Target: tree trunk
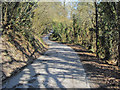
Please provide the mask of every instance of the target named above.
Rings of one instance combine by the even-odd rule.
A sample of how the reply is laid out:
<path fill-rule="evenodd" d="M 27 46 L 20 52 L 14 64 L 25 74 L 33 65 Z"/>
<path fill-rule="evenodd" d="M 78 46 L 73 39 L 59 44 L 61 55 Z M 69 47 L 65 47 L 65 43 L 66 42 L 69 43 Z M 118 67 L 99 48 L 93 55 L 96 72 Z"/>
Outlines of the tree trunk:
<path fill-rule="evenodd" d="M 118 42 L 118 66 L 120 66 L 120 2 L 118 2 L 117 5 L 117 20 L 118 18 L 117 23 L 117 25 L 118 27 L 117 26 L 119 35 Z"/>
<path fill-rule="evenodd" d="M 118 56 L 119 54 L 118 60 L 118 64 L 120 67 L 120 19 L 118 16 L 118 29 L 119 35 L 118 48 Z M 120 11 L 118 15 L 119 16 L 120 16 Z"/>
<path fill-rule="evenodd" d="M 73 14 L 73 26 L 74 36 L 73 34 L 74 38 L 74 42 L 75 44 L 76 34 L 76 30 L 75 25 L 76 23 L 75 14 Z"/>
<path fill-rule="evenodd" d="M 98 11 L 97 2 L 93 3 L 95 4 L 95 8 L 96 18 L 96 53 L 97 59 L 99 57 L 98 52 L 99 47 L 98 44 L 98 37 L 99 33 L 98 28 Z"/>
<path fill-rule="evenodd" d="M 119 31 L 119 39 L 118 50 L 119 55 L 118 62 L 119 67 L 120 65 L 120 29 Z"/>

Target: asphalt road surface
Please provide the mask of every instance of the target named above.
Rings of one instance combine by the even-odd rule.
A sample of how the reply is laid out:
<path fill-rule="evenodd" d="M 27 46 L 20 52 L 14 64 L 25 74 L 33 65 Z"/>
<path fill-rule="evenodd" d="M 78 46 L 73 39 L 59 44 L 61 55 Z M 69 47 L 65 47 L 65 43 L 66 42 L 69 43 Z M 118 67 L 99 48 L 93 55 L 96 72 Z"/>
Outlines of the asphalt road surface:
<path fill-rule="evenodd" d="M 51 33 L 50 33 L 43 38 L 44 42 L 48 44 L 49 45 L 49 49 L 48 50 L 45 54 L 41 56 L 30 65 L 29 65 L 19 73 L 9 79 L 3 86 L 3 88 L 90 88 L 88 81 L 86 77 L 86 74 L 82 65 L 80 61 L 80 59 L 76 52 L 70 47 L 65 45 L 54 42 L 49 40 L 48 38 Z"/>

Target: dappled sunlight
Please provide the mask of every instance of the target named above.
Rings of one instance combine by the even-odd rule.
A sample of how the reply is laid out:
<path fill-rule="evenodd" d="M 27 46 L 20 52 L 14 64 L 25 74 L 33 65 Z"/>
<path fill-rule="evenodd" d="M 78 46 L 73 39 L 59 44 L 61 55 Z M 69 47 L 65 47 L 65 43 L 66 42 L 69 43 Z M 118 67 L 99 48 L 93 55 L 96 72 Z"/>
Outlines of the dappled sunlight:
<path fill-rule="evenodd" d="M 6 87 L 12 88 L 21 87 L 19 86 L 26 88 L 26 87 L 43 88 L 90 88 L 86 78 L 86 75 L 82 65 L 80 62 L 79 58 L 75 52 L 74 51 L 74 50 L 67 46 L 61 44 L 61 45 L 58 44 L 48 40 L 48 38 L 44 38 L 45 41 L 48 41 L 45 43 L 50 44 L 48 51 L 42 56 L 40 57 L 30 65 L 25 68 L 25 69 L 15 76 L 9 80 L 8 81 Z M 16 80 L 16 82 L 13 81 Z"/>
<path fill-rule="evenodd" d="M 92 2 L 86 2 L 78 0 L 72 0 L 76 2 L 71 2 L 71 0 L 57 0 L 60 2 L 45 0 L 47 1 L 42 0 L 42 3 L 36 2 L 28 2 L 32 0 L 23 0 L 23 3 L 17 2 L 10 2 L 11 0 L 7 1 L 9 2 L 0 3 L 1 11 L 1 19 L 2 21 L 0 25 L 0 33 L 1 39 L 0 45 L 4 46 L 0 49 L 2 57 L 0 62 L 2 63 L 1 77 L 3 89 L 9 88 L 13 90 L 16 88 L 31 88 L 35 89 L 44 88 L 58 88 L 62 89 L 63 88 L 82 89 L 109 89 L 120 89 L 120 26 L 120 18 L 119 20 L 120 12 L 120 2 L 115 2 L 117 1 L 111 2 L 103 3 L 103 0 L 96 0 Z"/>
<path fill-rule="evenodd" d="M 111 87 L 114 88 L 118 88 L 119 86 L 119 75 L 120 77 L 118 70 L 116 68 L 117 66 L 110 65 L 104 62 L 100 59 L 99 61 L 96 57 L 95 54 L 87 50 L 81 46 L 77 45 L 73 45 L 67 44 L 66 45 L 70 46 L 77 52 L 84 67 L 86 71 L 87 75 L 89 79 L 89 83 L 91 87 L 96 88 L 107 88 Z"/>

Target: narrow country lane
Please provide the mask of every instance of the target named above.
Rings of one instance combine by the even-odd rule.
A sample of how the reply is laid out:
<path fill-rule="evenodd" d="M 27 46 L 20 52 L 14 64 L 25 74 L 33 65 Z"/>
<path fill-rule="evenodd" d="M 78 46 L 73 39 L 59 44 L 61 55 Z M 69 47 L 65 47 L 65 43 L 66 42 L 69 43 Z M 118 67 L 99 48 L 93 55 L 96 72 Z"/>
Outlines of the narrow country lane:
<path fill-rule="evenodd" d="M 86 74 L 80 61 L 79 57 L 76 53 L 71 47 L 61 44 L 55 43 L 57 42 L 53 42 L 49 40 L 48 39 L 48 38 L 51 33 L 49 34 L 42 39 L 49 45 L 49 48 L 47 52 L 42 56 L 36 60 L 30 65 L 29 65 L 22 71 L 16 75 L 10 78 L 3 86 L 3 88 L 90 88 L 89 84 L 86 77 Z"/>

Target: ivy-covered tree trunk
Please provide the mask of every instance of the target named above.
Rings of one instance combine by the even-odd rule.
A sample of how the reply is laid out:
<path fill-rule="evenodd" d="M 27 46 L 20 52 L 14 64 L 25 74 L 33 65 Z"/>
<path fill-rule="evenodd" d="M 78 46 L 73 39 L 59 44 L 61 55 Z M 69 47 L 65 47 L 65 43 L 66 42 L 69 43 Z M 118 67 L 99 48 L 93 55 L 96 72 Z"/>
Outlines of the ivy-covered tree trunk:
<path fill-rule="evenodd" d="M 118 40 L 119 38 L 118 45 L 118 64 L 120 67 L 120 2 L 118 2 L 117 4 L 117 8 L 118 20 L 118 24 L 117 22 L 118 26 L 117 24 L 118 28 L 119 37 Z"/>
<path fill-rule="evenodd" d="M 95 4 L 95 8 L 96 18 L 96 53 L 97 57 L 99 57 L 98 54 L 99 45 L 98 44 L 98 37 L 99 33 L 98 28 L 98 11 L 97 2 L 93 3 Z"/>
<path fill-rule="evenodd" d="M 119 43 L 118 47 L 119 59 L 118 58 L 119 62 L 118 60 L 119 64 L 120 67 L 120 30 L 119 31 Z M 120 26 L 119 28 L 120 29 Z"/>
<path fill-rule="evenodd" d="M 77 36 L 76 27 L 76 21 L 77 21 L 75 17 L 75 14 L 73 14 L 73 25 L 74 37 L 74 44 L 76 41 Z"/>

